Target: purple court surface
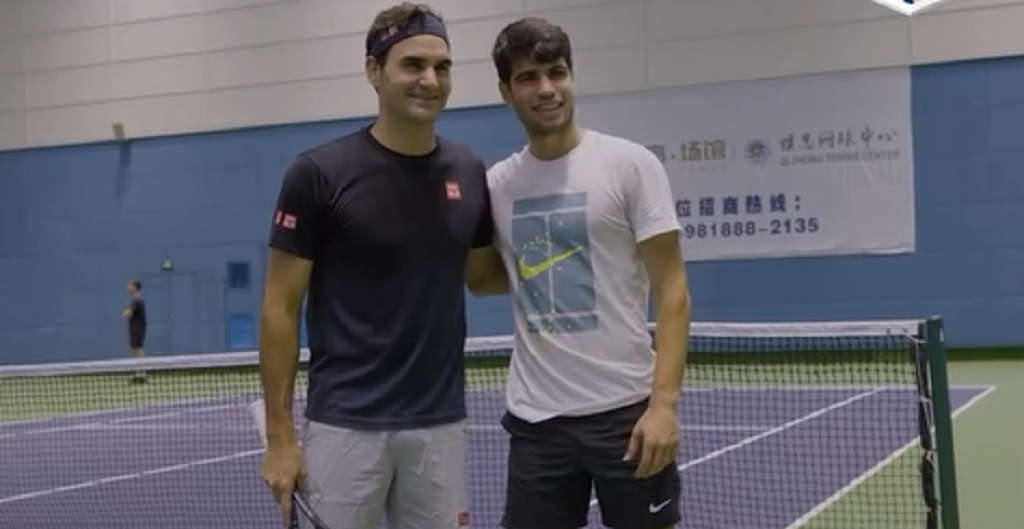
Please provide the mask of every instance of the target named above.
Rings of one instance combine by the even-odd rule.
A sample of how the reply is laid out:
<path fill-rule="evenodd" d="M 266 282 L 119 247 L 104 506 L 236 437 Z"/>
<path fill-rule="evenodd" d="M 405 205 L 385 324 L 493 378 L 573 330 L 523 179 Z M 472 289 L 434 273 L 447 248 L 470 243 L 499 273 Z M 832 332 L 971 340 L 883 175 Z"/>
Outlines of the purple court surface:
<path fill-rule="evenodd" d="M 0 526 L 22 529 L 101 528 L 114 527 L 260 529 L 281 527 L 279 518 L 257 473 L 261 449 L 246 408 L 253 396 L 241 395 L 228 399 L 207 400 L 0 424 Z M 838 491 L 859 481 L 910 446 L 918 432 L 915 391 L 908 387 L 807 387 L 726 388 L 687 391 L 681 400 L 680 423 L 682 429 L 679 468 L 684 484 L 682 526 L 691 529 L 783 529 L 791 526 L 815 508 L 833 502 Z M 499 424 L 503 400 L 500 392 L 473 392 L 469 397 L 471 528 L 499 528 L 505 471 L 505 438 Z M 913 464 L 894 486 L 893 494 L 914 499 L 921 486 Z M 984 395 L 987 387 L 957 387 L 950 392 L 954 409 L 960 409 Z M 600 527 L 599 506 L 591 505 L 591 528 Z"/>

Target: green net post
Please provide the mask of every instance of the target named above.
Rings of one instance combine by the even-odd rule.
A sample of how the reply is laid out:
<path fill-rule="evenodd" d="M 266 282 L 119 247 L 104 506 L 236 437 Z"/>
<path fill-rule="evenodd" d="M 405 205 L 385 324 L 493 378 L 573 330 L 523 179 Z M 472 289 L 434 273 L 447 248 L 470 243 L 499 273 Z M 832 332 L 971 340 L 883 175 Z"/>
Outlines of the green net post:
<path fill-rule="evenodd" d="M 937 315 L 927 319 L 925 326 L 926 351 L 928 360 L 929 374 L 932 384 L 933 411 L 938 460 L 939 491 L 942 525 L 943 529 L 960 529 L 958 504 L 957 481 L 955 466 L 955 453 L 951 406 L 949 396 L 950 387 L 948 377 L 945 349 L 943 319 Z"/>

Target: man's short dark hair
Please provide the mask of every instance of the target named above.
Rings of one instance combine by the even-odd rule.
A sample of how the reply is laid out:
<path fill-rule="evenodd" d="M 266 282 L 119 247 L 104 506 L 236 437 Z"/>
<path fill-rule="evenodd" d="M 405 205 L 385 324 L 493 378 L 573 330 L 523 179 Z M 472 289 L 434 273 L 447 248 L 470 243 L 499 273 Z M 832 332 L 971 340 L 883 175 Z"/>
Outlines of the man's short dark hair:
<path fill-rule="evenodd" d="M 443 22 L 444 20 L 442 16 L 427 4 L 421 3 L 403 2 L 380 11 L 375 17 L 367 33 L 366 38 L 368 42 L 384 30 L 390 27 L 400 27 L 406 25 L 412 17 L 428 14 Z M 388 54 L 384 53 L 378 60 L 383 65 L 386 60 Z"/>
<path fill-rule="evenodd" d="M 141 281 L 137 280 L 130 280 L 129 282 L 136 290 L 140 290 L 142 289 L 142 285 Z"/>
<path fill-rule="evenodd" d="M 507 25 L 497 36 L 492 52 L 492 58 L 500 81 L 506 85 L 510 83 L 514 63 L 525 58 L 544 64 L 554 63 L 563 58 L 571 72 L 573 66 L 571 42 L 566 32 L 559 26 L 553 24 L 544 19 L 535 17 L 527 17 Z"/>

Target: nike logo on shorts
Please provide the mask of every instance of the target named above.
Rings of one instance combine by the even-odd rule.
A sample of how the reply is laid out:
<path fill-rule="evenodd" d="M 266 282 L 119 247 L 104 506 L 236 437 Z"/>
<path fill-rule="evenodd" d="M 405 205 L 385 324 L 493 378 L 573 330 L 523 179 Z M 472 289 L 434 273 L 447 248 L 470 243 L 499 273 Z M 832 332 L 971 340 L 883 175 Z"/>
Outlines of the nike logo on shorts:
<path fill-rule="evenodd" d="M 651 514 L 655 514 L 659 512 L 665 508 L 671 502 L 671 498 L 657 505 L 653 503 L 649 504 L 649 511 Z"/>

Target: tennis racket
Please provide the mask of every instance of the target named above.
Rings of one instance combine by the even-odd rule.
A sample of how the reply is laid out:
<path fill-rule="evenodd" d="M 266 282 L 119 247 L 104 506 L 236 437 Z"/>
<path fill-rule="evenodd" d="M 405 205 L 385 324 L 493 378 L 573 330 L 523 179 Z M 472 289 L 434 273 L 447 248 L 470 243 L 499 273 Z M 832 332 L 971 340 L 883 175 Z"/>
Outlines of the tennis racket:
<path fill-rule="evenodd" d="M 290 514 L 290 520 L 289 525 L 290 529 L 300 529 L 299 520 L 299 510 L 305 519 L 309 521 L 315 529 L 331 529 L 327 524 L 320 519 L 311 507 L 305 497 L 297 487 L 292 491 L 292 501 L 293 505 Z M 266 420 L 265 413 L 264 400 L 261 398 L 250 404 L 250 411 L 256 424 L 262 444 L 266 449 L 267 443 Z"/>

